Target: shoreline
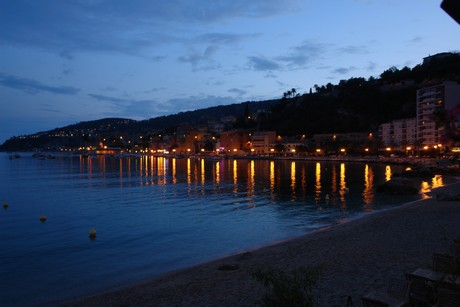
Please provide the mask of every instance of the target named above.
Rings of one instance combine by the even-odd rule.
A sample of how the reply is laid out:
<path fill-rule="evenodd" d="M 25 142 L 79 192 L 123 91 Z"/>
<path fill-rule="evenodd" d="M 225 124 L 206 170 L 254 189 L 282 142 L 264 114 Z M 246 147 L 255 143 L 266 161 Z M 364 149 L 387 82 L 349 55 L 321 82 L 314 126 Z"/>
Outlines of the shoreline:
<path fill-rule="evenodd" d="M 320 299 L 323 306 L 346 305 L 347 296 L 351 296 L 355 305 L 360 305 L 360 298 L 374 289 L 384 288 L 389 277 L 404 278 L 404 274 L 431 263 L 432 252 L 447 252 L 447 244 L 460 234 L 460 201 L 442 201 L 434 197 L 410 202 L 397 207 L 370 213 L 344 223 L 319 229 L 303 236 L 253 250 L 203 263 L 192 267 L 168 273 L 159 277 L 118 288 L 54 304 L 61 306 L 115 306 L 119 305 L 162 306 L 246 306 L 258 304 L 266 290 L 251 275 L 252 271 L 258 268 L 274 267 L 287 271 L 303 266 L 320 265 L 323 271 L 319 284 Z M 456 182 L 430 191 L 431 195 L 441 193 L 458 193 L 460 182 L 458 177 Z"/>

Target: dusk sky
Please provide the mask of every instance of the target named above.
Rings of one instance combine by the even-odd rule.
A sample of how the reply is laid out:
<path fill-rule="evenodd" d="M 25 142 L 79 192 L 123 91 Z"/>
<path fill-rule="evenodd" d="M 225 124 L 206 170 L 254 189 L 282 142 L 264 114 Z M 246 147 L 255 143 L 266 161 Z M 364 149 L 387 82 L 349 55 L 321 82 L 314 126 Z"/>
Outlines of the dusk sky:
<path fill-rule="evenodd" d="M 422 62 L 424 57 L 441 52 L 459 51 L 460 26 L 440 8 L 441 0 L 139 0 L 0 0 L 0 128 L 0 143 L 13 136 L 33 133 L 84 121 L 112 117 L 144 119 L 212 106 L 282 97 L 282 93 L 294 87 L 299 94 L 307 92 L 315 85 L 336 84 L 344 78 L 376 76 L 392 66 L 412 67 Z"/>

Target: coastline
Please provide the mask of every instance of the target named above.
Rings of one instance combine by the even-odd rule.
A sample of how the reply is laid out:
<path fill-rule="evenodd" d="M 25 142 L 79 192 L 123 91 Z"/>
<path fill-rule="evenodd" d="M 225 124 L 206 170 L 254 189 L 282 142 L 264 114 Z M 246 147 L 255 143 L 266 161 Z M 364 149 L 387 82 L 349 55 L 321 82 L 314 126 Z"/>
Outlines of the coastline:
<path fill-rule="evenodd" d="M 429 266 L 433 252 L 447 252 L 448 244 L 460 234 L 460 201 L 442 201 L 434 197 L 405 204 L 398 207 L 369 214 L 342 224 L 324 228 L 294 239 L 205 263 L 122 288 L 56 304 L 62 306 L 140 306 L 244 306 L 257 305 L 266 290 L 251 275 L 252 271 L 258 268 L 274 267 L 287 271 L 303 266 L 320 265 L 323 271 L 319 284 L 320 300 L 324 306 L 346 305 L 347 297 L 351 296 L 355 305 L 360 305 L 361 296 L 375 289 L 384 288 L 389 277 L 404 278 L 404 273 L 409 273 L 420 267 Z M 440 193 L 458 193 L 460 189 L 460 180 L 432 191 L 432 195 Z M 235 269 L 221 269 L 227 266 Z"/>

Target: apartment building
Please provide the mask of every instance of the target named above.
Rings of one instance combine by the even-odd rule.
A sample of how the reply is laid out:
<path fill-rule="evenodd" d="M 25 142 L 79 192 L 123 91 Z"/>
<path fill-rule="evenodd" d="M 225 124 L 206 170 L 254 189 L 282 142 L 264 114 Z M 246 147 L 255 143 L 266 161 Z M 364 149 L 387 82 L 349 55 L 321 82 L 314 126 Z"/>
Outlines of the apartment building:
<path fill-rule="evenodd" d="M 417 143 L 417 127 L 415 118 L 408 119 L 393 120 L 392 122 L 381 124 L 379 128 L 379 136 L 381 140 L 384 147 L 389 147 L 394 150 L 405 151 L 409 147 L 414 147 Z"/>
<path fill-rule="evenodd" d="M 428 146 L 429 147 L 438 145 L 443 143 L 442 137 L 444 132 L 442 127 L 436 127 L 436 122 L 435 115 L 437 110 L 442 108 L 447 111 L 454 109 L 460 102 L 460 85 L 455 82 L 447 81 L 440 84 L 422 88 L 418 90 L 416 94 L 417 112 L 416 122 L 417 128 L 417 139 L 422 147 Z"/>

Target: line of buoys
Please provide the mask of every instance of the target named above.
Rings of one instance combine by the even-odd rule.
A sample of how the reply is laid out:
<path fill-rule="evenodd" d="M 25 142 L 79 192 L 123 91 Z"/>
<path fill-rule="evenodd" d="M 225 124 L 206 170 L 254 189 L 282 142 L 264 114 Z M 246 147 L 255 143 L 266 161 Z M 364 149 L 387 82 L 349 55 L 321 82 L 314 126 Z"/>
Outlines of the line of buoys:
<path fill-rule="evenodd" d="M 96 237 L 96 230 L 93 228 L 92 227 L 89 233 L 89 238 L 91 239 L 95 239 Z"/>
<path fill-rule="evenodd" d="M 90 232 L 89 230 L 89 238 L 93 240 L 94 239 L 96 238 L 96 230 L 94 228 L 91 228 Z M 42 214 L 39 219 L 42 223 L 45 223 L 47 219 L 46 215 Z M 5 209 L 7 209 L 9 206 L 8 202 L 4 202 L 3 207 Z"/>

